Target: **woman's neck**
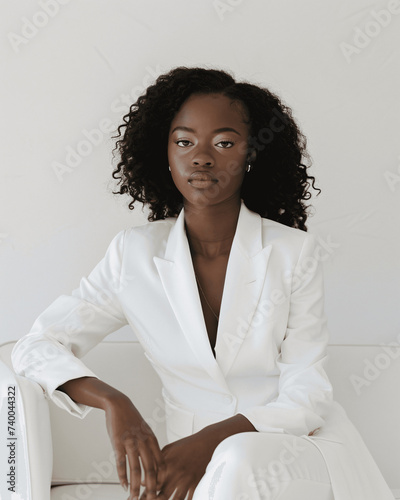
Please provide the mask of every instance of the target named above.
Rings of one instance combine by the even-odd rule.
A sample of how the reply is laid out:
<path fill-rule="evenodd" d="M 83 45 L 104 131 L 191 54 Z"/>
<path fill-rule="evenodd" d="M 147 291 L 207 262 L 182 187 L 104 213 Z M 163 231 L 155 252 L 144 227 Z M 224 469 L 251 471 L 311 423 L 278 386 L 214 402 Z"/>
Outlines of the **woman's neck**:
<path fill-rule="evenodd" d="M 229 254 L 232 243 L 236 230 L 237 223 L 241 205 L 241 199 L 233 198 L 225 201 L 217 205 L 199 206 L 188 204 L 184 204 L 185 216 L 185 227 L 190 248 L 192 255 L 200 256 L 211 259 L 223 255 Z"/>

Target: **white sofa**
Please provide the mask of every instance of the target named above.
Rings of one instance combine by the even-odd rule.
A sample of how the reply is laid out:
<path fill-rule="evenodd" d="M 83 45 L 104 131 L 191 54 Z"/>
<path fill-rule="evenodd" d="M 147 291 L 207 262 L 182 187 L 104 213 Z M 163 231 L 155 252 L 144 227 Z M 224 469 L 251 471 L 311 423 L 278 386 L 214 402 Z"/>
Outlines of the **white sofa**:
<path fill-rule="evenodd" d="M 0 368 L 2 396 L 6 396 L 7 387 L 15 385 L 18 391 L 16 414 L 18 429 L 18 459 L 17 480 L 21 499 L 26 500 L 126 500 L 127 494 L 119 485 L 114 464 L 112 450 L 104 424 L 104 413 L 94 408 L 83 420 L 70 415 L 45 399 L 41 387 L 25 378 L 15 375 L 11 368 L 10 355 L 14 342 L 9 342 L 0 346 Z M 328 372 L 334 388 L 335 399 L 342 404 L 351 419 L 355 423 L 393 492 L 396 498 L 400 499 L 400 348 L 389 351 L 385 346 L 329 345 L 330 358 Z M 139 342 L 105 342 L 97 346 L 82 359 L 100 378 L 129 395 L 154 430 L 162 447 L 166 442 L 163 405 L 159 380 L 143 353 Z M 1 405 L 1 429 L 5 424 L 5 405 Z M 2 431 L 0 439 L 5 440 L 5 435 Z M 2 451 L 7 445 L 2 442 Z"/>

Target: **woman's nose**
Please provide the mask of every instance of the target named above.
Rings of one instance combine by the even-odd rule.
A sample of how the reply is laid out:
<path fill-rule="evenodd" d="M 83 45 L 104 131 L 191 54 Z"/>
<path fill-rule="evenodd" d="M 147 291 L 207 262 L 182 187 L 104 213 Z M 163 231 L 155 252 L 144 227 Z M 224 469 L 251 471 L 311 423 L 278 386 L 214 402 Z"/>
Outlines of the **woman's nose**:
<path fill-rule="evenodd" d="M 206 148 L 201 149 L 203 150 L 198 150 L 194 155 L 192 159 L 192 165 L 195 166 L 203 166 L 212 167 L 214 164 L 214 160 L 212 156 L 206 149 Z"/>
<path fill-rule="evenodd" d="M 213 166 L 213 162 L 211 160 L 207 161 L 203 161 L 201 158 L 197 158 L 193 160 L 192 163 L 193 166 L 204 166 L 211 167 Z"/>

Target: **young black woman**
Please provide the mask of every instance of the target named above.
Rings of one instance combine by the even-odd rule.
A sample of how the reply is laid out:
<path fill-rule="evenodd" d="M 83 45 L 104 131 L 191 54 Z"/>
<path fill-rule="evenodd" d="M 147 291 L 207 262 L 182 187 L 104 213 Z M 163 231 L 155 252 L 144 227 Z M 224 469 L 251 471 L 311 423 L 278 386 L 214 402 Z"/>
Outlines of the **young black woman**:
<path fill-rule="evenodd" d="M 221 500 L 279 499 L 284 500 L 392 500 L 393 496 L 358 433 L 339 404 L 333 401 L 331 385 L 325 373 L 328 334 L 323 308 L 322 251 L 314 237 L 306 232 L 307 205 L 315 179 L 308 174 L 306 142 L 287 106 L 269 90 L 247 83 L 237 83 L 227 72 L 197 68 L 177 68 L 157 79 L 131 108 L 119 130 L 117 146 L 121 157 L 113 176 L 120 179 L 119 194 L 129 194 L 133 202 L 145 203 L 150 209 L 149 224 L 121 231 L 112 241 L 105 257 L 72 295 L 54 302 L 38 319 L 32 329 L 14 348 L 13 360 L 16 371 L 39 382 L 53 401 L 82 418 L 92 407 L 103 408 L 122 486 L 128 486 L 127 465 L 130 471 L 130 499 Z M 112 331 L 129 323 L 162 381 L 167 414 L 168 444 L 161 450 L 155 435 L 127 396 L 101 381 L 78 359 Z M 40 372 L 29 365 L 29 352 L 44 350 L 50 342 L 53 354 Z M 139 492 L 142 467 L 145 479 Z"/>

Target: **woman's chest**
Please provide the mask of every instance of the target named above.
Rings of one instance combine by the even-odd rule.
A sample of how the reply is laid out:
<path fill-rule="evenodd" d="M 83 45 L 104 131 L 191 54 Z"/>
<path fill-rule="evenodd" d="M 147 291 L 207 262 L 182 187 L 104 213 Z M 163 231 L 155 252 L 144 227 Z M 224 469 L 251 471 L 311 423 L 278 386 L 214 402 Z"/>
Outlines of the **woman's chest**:
<path fill-rule="evenodd" d="M 215 357 L 214 351 L 216 342 L 219 319 L 228 259 L 228 255 L 224 255 L 213 259 L 206 259 L 202 257 L 193 256 L 193 264 L 196 281 L 206 329 L 208 334 L 209 341 Z"/>
<path fill-rule="evenodd" d="M 246 260 L 236 258 L 233 264 L 227 257 L 208 261 L 194 257 L 185 259 L 176 257 L 174 262 L 159 258 L 153 258 L 149 252 L 140 260 L 127 259 L 121 275 L 117 299 L 135 335 L 149 353 L 163 363 L 178 365 L 190 369 L 188 364 L 193 362 L 193 355 L 199 360 L 208 360 L 214 346 L 220 360 L 231 355 L 239 347 L 245 359 L 250 351 L 254 363 L 258 353 L 262 356 L 263 369 L 269 366 L 265 358 L 267 353 L 277 355 L 271 344 L 281 343 L 286 330 L 288 307 L 288 291 L 282 288 L 282 268 L 270 265 L 268 275 L 252 273 Z M 280 294 L 285 296 L 285 301 L 276 303 L 277 290 L 281 290 Z"/>

